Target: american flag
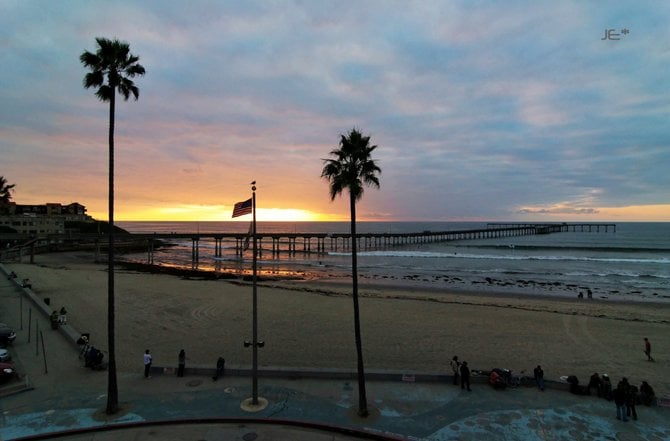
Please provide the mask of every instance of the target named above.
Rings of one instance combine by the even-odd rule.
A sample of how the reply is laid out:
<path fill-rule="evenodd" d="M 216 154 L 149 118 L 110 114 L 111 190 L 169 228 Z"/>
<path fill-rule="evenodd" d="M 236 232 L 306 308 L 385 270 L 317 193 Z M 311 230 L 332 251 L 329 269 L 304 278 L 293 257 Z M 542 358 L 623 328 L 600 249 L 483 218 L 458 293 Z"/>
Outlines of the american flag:
<path fill-rule="evenodd" d="M 252 200 L 251 198 L 245 201 L 236 203 L 233 210 L 232 217 L 233 218 L 241 216 L 252 213 Z"/>

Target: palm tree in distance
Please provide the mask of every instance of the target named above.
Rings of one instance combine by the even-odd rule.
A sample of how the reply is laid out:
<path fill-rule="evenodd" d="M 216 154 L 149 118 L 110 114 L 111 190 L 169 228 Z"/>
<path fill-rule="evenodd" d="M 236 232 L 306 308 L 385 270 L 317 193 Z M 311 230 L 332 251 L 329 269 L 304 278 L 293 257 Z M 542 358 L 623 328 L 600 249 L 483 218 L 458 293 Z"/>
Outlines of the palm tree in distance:
<path fill-rule="evenodd" d="M 100 101 L 109 102 L 109 219 L 108 246 L 108 349 L 109 353 L 108 372 L 108 392 L 106 414 L 115 414 L 118 410 L 118 389 L 115 359 L 115 334 L 114 330 L 115 312 L 114 267 L 114 133 L 116 90 L 127 101 L 131 95 L 137 100 L 139 96 L 139 90 L 135 85 L 131 78 L 144 75 L 145 71 L 144 67 L 138 63 L 140 58 L 130 53 L 129 44 L 118 40 L 111 40 L 104 38 L 95 38 L 98 46 L 95 53 L 86 51 L 81 54 L 80 62 L 91 71 L 84 76 L 83 84 L 85 88 L 97 88 L 95 94 Z"/>
<path fill-rule="evenodd" d="M 354 309 L 354 317 L 359 395 L 359 403 L 358 414 L 364 418 L 368 415 L 362 347 L 358 296 L 357 263 L 356 218 L 356 202 L 362 198 L 364 186 L 374 186 L 379 188 L 379 180 L 378 175 L 382 171 L 371 158 L 371 154 L 378 146 L 370 144 L 370 136 L 364 136 L 355 128 L 346 136 L 341 134 L 340 148 L 329 152 L 333 159 L 324 159 L 324 166 L 321 176 L 330 182 L 330 196 L 332 201 L 346 189 L 349 189 L 349 197 L 351 218 L 352 280 L 352 293 Z"/>
<path fill-rule="evenodd" d="M 0 207 L 4 207 L 10 204 L 11 198 L 11 194 L 16 184 L 8 184 L 8 182 L 4 176 L 0 176 Z"/>

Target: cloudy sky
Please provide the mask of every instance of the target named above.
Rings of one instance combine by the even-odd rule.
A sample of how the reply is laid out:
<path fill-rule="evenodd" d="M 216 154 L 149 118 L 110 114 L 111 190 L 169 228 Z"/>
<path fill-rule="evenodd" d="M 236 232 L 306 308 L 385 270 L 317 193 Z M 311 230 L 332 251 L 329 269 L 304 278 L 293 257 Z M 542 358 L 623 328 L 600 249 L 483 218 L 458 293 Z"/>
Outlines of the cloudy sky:
<path fill-rule="evenodd" d="M 378 146 L 373 155 L 382 169 L 380 189 L 367 189 L 358 208 L 359 220 L 527 220 L 593 221 L 670 220 L 670 3 L 658 1 L 519 0 L 499 1 L 204 1 L 0 0 L 0 174 L 16 185 L 13 196 L 16 203 L 79 202 L 95 217 L 107 219 L 107 146 L 108 106 L 81 85 L 86 71 L 78 60 L 82 51 L 96 49 L 95 36 L 125 40 L 147 71 L 137 82 L 139 101 L 118 102 L 116 126 L 116 218 L 122 220 L 229 220 L 233 204 L 250 196 L 249 182 L 256 179 L 260 219 L 348 219 L 347 198 L 330 201 L 327 182 L 320 177 L 324 158 L 338 146 L 340 135 L 356 127 Z"/>

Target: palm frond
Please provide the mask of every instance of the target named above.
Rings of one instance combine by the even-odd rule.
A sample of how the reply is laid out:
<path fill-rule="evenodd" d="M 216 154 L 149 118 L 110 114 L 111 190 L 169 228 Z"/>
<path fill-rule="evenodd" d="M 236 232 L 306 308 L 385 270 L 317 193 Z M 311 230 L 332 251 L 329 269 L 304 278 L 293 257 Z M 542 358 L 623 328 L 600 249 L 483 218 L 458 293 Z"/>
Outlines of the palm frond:
<path fill-rule="evenodd" d="M 330 195 L 332 200 L 347 188 L 356 201 L 361 199 L 365 186 L 371 186 L 379 187 L 379 180 L 377 176 L 382 171 L 371 158 L 371 154 L 378 146 L 369 146 L 370 136 L 364 136 L 356 129 L 352 129 L 349 134 L 340 136 L 339 149 L 334 149 L 329 153 L 332 158 L 324 159 L 324 166 L 320 177 L 327 179 L 330 183 Z"/>
<path fill-rule="evenodd" d="M 137 100 L 139 96 L 139 90 L 131 79 L 145 74 L 145 68 L 139 64 L 139 57 L 130 53 L 129 44 L 121 41 L 98 37 L 96 41 L 98 46 L 96 53 L 86 51 L 80 55 L 80 62 L 91 71 L 84 78 L 84 88 L 97 87 L 96 96 L 102 101 L 109 101 L 117 90 L 126 101 L 132 96 Z"/>
<path fill-rule="evenodd" d="M 84 78 L 84 82 L 83 83 L 85 88 L 100 87 L 104 82 L 104 73 L 99 70 L 94 70 L 86 74 Z"/>

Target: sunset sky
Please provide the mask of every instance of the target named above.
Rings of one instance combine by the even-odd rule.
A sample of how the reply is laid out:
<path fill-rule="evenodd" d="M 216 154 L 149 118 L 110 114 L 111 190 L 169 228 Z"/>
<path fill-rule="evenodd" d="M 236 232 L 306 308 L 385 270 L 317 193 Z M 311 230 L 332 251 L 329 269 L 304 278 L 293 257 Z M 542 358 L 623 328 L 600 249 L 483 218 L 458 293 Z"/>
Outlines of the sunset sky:
<path fill-rule="evenodd" d="M 107 148 L 108 106 L 81 85 L 86 71 L 78 60 L 83 50 L 96 51 L 95 36 L 125 40 L 147 71 L 137 81 L 139 101 L 118 102 L 116 118 L 116 220 L 230 220 L 233 204 L 250 197 L 250 182 L 256 180 L 260 220 L 348 220 L 347 198 L 330 201 L 327 182 L 320 177 L 324 159 L 338 144 L 340 135 L 356 127 L 378 145 L 373 157 L 382 170 L 380 190 L 368 188 L 358 206 L 359 220 L 396 221 L 524 220 L 533 221 L 670 221 L 670 2 L 654 1 L 349 1 L 262 1 L 0 0 L 0 174 L 16 186 L 12 199 L 23 204 L 80 202 L 94 218 L 107 219 Z"/>

